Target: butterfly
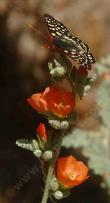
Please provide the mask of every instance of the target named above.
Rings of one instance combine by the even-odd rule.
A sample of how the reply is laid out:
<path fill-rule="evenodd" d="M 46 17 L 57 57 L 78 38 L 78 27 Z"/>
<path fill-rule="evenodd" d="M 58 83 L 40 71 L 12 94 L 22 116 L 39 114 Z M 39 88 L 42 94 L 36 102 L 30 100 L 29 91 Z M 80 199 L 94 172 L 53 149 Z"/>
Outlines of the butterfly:
<path fill-rule="evenodd" d="M 60 22 L 48 14 L 45 14 L 44 16 L 46 24 L 47 24 L 50 34 L 52 38 L 52 42 L 54 46 L 60 49 L 67 55 L 75 61 L 82 66 L 86 67 L 87 69 L 93 63 L 95 63 L 95 59 L 91 53 L 90 54 L 90 50 L 88 46 L 78 38 L 70 34 L 69 30 Z"/>

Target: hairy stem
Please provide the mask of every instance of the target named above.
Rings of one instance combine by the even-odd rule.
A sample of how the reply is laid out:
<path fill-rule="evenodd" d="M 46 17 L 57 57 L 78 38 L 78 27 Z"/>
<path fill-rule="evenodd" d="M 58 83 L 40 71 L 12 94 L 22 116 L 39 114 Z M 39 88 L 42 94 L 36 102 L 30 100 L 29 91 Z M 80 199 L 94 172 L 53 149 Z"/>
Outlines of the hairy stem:
<path fill-rule="evenodd" d="M 108 154 L 110 160 L 110 126 L 108 129 Z"/>
<path fill-rule="evenodd" d="M 48 197 L 49 197 L 49 193 L 50 181 L 51 181 L 55 166 L 56 161 L 59 155 L 61 149 L 61 145 L 65 132 L 63 131 L 60 136 L 56 141 L 55 145 L 53 149 L 53 154 L 54 152 L 53 158 L 50 162 L 47 175 L 45 186 L 43 197 L 41 203 L 47 203 Z"/>

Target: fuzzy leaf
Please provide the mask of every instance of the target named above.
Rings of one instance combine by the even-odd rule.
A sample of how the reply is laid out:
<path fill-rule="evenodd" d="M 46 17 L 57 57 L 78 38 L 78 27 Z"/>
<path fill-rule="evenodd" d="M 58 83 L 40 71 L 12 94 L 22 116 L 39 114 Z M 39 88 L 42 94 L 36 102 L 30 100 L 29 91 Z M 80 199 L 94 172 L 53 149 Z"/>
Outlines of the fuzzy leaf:
<path fill-rule="evenodd" d="M 99 62 L 97 63 L 95 63 L 94 67 L 98 75 L 100 76 L 107 71 L 110 71 L 110 55 L 107 56 L 102 58 L 101 58 Z"/>
<path fill-rule="evenodd" d="M 110 81 L 106 81 L 102 83 L 98 90 L 97 99 L 98 104 L 100 107 L 101 108 L 99 114 L 100 112 L 100 115 L 105 125 L 107 125 L 109 128 L 110 124 Z"/>
<path fill-rule="evenodd" d="M 16 145 L 22 148 L 32 151 L 34 151 L 39 148 L 38 145 L 37 141 L 34 139 L 29 140 L 27 139 L 20 139 L 16 141 Z"/>

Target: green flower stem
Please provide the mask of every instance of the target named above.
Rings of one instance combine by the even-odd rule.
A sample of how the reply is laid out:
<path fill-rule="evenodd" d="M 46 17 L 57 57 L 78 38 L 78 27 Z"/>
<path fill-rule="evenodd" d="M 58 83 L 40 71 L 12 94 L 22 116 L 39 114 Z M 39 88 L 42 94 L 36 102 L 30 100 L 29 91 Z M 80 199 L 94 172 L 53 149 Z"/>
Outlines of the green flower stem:
<path fill-rule="evenodd" d="M 52 160 L 50 162 L 47 175 L 45 186 L 43 197 L 41 203 L 47 203 L 49 195 L 49 190 L 50 184 L 53 174 L 55 166 L 56 161 L 59 155 L 61 148 L 62 141 L 65 134 L 65 131 L 62 131 L 58 139 L 58 136 L 54 147 L 53 149 L 54 155 L 54 156 Z"/>

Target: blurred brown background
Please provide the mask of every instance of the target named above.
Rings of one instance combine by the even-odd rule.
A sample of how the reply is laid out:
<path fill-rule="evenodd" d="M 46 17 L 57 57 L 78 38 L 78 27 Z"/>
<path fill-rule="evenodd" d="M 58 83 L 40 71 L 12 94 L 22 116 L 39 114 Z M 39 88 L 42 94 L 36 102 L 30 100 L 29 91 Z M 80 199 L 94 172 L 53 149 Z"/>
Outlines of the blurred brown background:
<path fill-rule="evenodd" d="M 110 34 L 110 0 L 94 0 L 90 1 L 86 0 L 31 0 L 0 0 L 0 203 L 20 202 L 29 203 L 40 202 L 42 190 L 41 185 L 41 180 L 39 172 L 35 175 L 18 191 L 12 189 L 19 179 L 23 177 L 33 166 L 35 164 L 40 168 L 39 163 L 30 152 L 18 148 L 15 144 L 16 139 L 30 137 L 35 137 L 35 128 L 40 121 L 47 122 L 42 116 L 33 111 L 26 101 L 26 98 L 30 96 L 33 92 L 37 92 L 41 90 L 49 84 L 50 78 L 47 67 L 48 55 L 47 51 L 42 47 L 45 40 L 40 33 L 40 32 L 47 36 L 47 29 L 43 17 L 44 13 L 48 13 L 66 25 L 69 30 L 76 36 L 80 38 L 88 44 L 97 60 L 102 56 L 110 53 L 110 42 L 109 38 Z M 90 203 L 107 203 L 107 195 L 105 191 L 99 187 L 98 177 L 96 182 L 94 177 L 91 181 L 75 189 L 69 199 L 62 200 L 61 202 Z M 91 101 L 91 95 L 89 95 L 87 99 L 86 105 L 81 105 L 79 109 L 82 115 L 93 105 L 95 101 Z M 37 30 L 36 32 L 29 28 L 29 24 L 32 24 Z"/>

